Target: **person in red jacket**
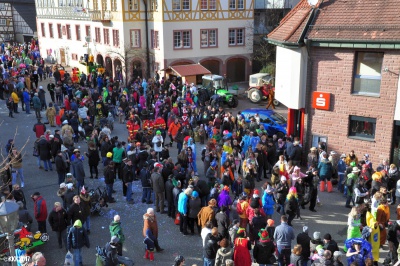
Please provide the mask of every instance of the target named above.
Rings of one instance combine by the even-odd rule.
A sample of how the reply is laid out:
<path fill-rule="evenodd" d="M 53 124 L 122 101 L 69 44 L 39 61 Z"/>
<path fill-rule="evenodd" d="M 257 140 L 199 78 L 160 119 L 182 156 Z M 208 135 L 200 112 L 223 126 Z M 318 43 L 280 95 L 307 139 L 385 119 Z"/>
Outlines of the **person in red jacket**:
<path fill-rule="evenodd" d="M 34 214 L 36 221 L 37 219 L 38 226 L 38 230 L 42 233 L 47 233 L 46 226 L 46 222 L 48 214 L 47 211 L 47 207 L 46 202 L 39 192 L 35 192 L 31 197 L 33 199 L 34 203 Z"/>
<path fill-rule="evenodd" d="M 42 123 L 40 119 L 38 119 L 36 124 L 34 125 L 33 130 L 36 134 L 36 138 L 40 138 L 41 136 L 45 134 L 46 128 L 46 126 Z"/>

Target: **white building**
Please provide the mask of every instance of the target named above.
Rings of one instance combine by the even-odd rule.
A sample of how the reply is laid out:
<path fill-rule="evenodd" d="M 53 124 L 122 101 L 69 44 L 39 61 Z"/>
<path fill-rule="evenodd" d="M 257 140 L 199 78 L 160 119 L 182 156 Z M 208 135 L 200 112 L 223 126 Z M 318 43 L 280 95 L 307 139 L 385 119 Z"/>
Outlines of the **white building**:
<path fill-rule="evenodd" d="M 103 65 L 108 73 L 113 75 L 118 64 L 129 78 L 133 75 L 146 76 L 153 75 L 154 70 L 160 70 L 174 65 L 200 63 L 210 70 L 214 74 L 226 75 L 230 81 L 239 81 L 246 80 L 251 72 L 251 61 L 253 38 L 254 0 L 97 0 L 88 1 L 80 0 L 36 0 L 37 22 L 37 27 L 41 53 L 44 57 L 53 58 L 59 63 L 73 67 L 86 68 L 78 61 L 87 54 L 93 54 L 95 62 Z"/>

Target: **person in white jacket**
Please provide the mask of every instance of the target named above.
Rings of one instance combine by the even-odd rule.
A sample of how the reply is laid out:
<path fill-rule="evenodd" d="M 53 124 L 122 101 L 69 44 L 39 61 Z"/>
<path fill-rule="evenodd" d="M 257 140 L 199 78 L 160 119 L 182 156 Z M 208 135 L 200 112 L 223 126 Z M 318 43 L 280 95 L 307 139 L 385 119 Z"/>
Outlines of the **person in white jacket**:
<path fill-rule="evenodd" d="M 159 130 L 157 130 L 155 135 L 152 140 L 154 150 L 157 154 L 157 158 L 159 161 L 160 152 L 162 151 L 163 137 L 161 135 L 161 131 Z"/>

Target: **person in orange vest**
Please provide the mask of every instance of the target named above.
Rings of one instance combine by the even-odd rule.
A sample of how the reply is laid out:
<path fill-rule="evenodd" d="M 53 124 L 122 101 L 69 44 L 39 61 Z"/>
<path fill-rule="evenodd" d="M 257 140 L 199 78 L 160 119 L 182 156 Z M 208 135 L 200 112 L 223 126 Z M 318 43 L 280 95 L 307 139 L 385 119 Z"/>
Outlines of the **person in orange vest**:
<path fill-rule="evenodd" d="M 161 132 L 161 134 L 164 140 L 165 140 L 166 136 L 166 123 L 164 119 L 159 115 L 155 120 L 154 123 L 154 129 L 156 130 L 160 130 Z M 164 146 L 164 143 L 163 144 Z"/>
<path fill-rule="evenodd" d="M 148 131 L 149 134 L 153 134 L 152 133 L 154 129 L 154 122 L 151 120 L 146 120 L 142 122 L 144 123 L 143 124 L 142 126 L 143 130 Z"/>
<path fill-rule="evenodd" d="M 134 121 L 133 116 L 131 116 L 126 125 L 126 127 L 128 131 L 129 136 L 128 137 L 128 141 L 133 140 L 133 135 L 134 125 Z"/>

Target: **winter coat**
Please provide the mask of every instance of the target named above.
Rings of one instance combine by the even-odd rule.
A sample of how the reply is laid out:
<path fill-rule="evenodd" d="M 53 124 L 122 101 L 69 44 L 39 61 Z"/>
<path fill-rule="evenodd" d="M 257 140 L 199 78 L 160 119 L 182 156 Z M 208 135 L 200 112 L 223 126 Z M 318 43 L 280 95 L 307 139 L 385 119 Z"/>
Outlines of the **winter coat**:
<path fill-rule="evenodd" d="M 79 220 L 83 223 L 85 223 L 86 219 L 90 213 L 86 213 L 86 209 L 84 203 L 82 202 L 80 202 L 80 204 L 73 203 L 69 208 L 67 213 L 68 215 L 68 221 L 70 221 L 72 225 L 73 224 L 78 220 Z"/>
<path fill-rule="evenodd" d="M 274 211 L 274 207 L 275 203 L 274 199 L 273 194 L 269 194 L 265 192 L 264 193 L 262 199 L 263 209 L 266 215 L 271 216 L 273 215 Z"/>
<path fill-rule="evenodd" d="M 206 236 L 204 243 L 205 243 L 205 245 L 203 251 L 203 256 L 208 259 L 214 260 L 216 257 L 216 256 L 218 249 L 218 238 L 210 233 Z"/>
<path fill-rule="evenodd" d="M 146 168 L 142 168 L 139 174 L 139 175 L 141 182 L 142 188 L 150 188 L 152 187 L 151 182 L 151 177 L 150 173 Z"/>
<path fill-rule="evenodd" d="M 216 256 L 215 262 L 215 266 L 225 266 L 226 264 L 226 260 L 231 259 L 232 261 L 233 257 L 233 249 L 229 247 L 223 248 L 225 247 L 222 247 L 218 249 Z"/>
<path fill-rule="evenodd" d="M 203 228 L 204 228 L 207 221 L 213 221 L 215 217 L 215 213 L 212 207 L 210 206 L 206 206 L 202 208 L 201 209 L 198 215 L 198 224 Z"/>
<path fill-rule="evenodd" d="M 165 191 L 165 188 L 164 181 L 160 173 L 156 173 L 156 172 L 151 175 L 152 186 L 154 193 L 161 193 Z"/>
<path fill-rule="evenodd" d="M 333 172 L 333 167 L 331 162 L 327 159 L 323 159 L 318 165 L 318 173 L 321 179 L 322 180 L 323 180 L 327 179 L 328 181 L 331 179 Z"/>
<path fill-rule="evenodd" d="M 166 199 L 168 203 L 169 201 L 169 204 L 174 202 L 173 199 L 173 189 L 174 187 L 171 179 L 170 179 L 166 181 L 165 185 Z"/>
<path fill-rule="evenodd" d="M 158 227 L 157 220 L 155 215 L 150 215 L 146 213 L 146 214 L 143 215 L 144 224 L 143 229 L 143 237 L 146 237 L 146 230 L 149 229 L 150 229 L 153 234 L 157 239 L 158 237 Z"/>
<path fill-rule="evenodd" d="M 84 246 L 90 248 L 90 244 L 88 236 L 86 230 L 81 227 L 83 226 L 79 227 L 74 226 L 69 229 L 67 237 L 67 248 L 68 250 L 73 249 L 80 249 Z"/>
<path fill-rule="evenodd" d="M 51 158 L 51 147 L 49 142 L 44 138 L 42 138 L 38 143 L 38 149 L 40 160 L 50 160 Z"/>
<path fill-rule="evenodd" d="M 66 173 L 67 169 L 67 162 L 65 161 L 64 160 L 62 156 L 57 156 L 59 155 L 55 156 L 55 161 L 56 171 L 59 173 Z"/>
<path fill-rule="evenodd" d="M 261 240 L 261 239 L 257 241 L 254 247 L 253 254 L 254 260 L 259 264 L 273 264 L 270 260 L 271 256 L 272 257 L 275 250 L 275 246 L 273 242 L 270 239 L 266 240 Z"/>
<path fill-rule="evenodd" d="M 235 265 L 246 266 L 251 266 L 252 262 L 249 250 L 251 249 L 251 241 L 245 238 L 236 238 L 234 244 L 234 261 Z"/>
<path fill-rule="evenodd" d="M 197 218 L 197 216 L 201 209 L 201 199 L 198 197 L 194 198 L 192 196 L 189 200 L 189 204 L 188 217 L 191 218 Z"/>
<path fill-rule="evenodd" d="M 231 199 L 228 191 L 224 190 L 219 194 L 218 199 L 218 206 L 221 208 L 223 206 L 229 207 L 232 203 L 232 199 Z"/>
<path fill-rule="evenodd" d="M 228 236 L 229 223 L 229 219 L 225 212 L 218 212 L 215 216 L 215 217 L 217 224 L 218 232 L 221 236 L 226 237 Z"/>
<path fill-rule="evenodd" d="M 188 203 L 189 197 L 183 192 L 182 191 L 179 195 L 178 202 L 178 212 L 179 212 L 186 215 L 188 212 Z"/>
<path fill-rule="evenodd" d="M 53 231 L 62 232 L 66 229 L 69 224 L 68 221 L 68 216 L 66 210 L 62 208 L 62 209 L 57 212 L 54 208 L 50 213 L 48 219 L 48 221 Z"/>
<path fill-rule="evenodd" d="M 133 182 L 133 175 L 132 166 L 126 165 L 123 168 L 123 181 L 126 185 L 126 183 L 130 183 Z"/>
<path fill-rule="evenodd" d="M 98 149 L 89 149 L 87 156 L 88 158 L 88 162 L 90 166 L 97 166 L 99 164 L 100 158 Z"/>
<path fill-rule="evenodd" d="M 299 243 L 302 247 L 302 251 L 301 254 L 303 258 L 303 260 L 308 260 L 308 259 L 310 255 L 310 243 L 311 239 L 307 233 L 303 232 L 297 235 L 297 239 L 296 240 L 298 245 Z"/>
<path fill-rule="evenodd" d="M 47 212 L 47 206 L 46 202 L 42 196 L 38 196 L 36 200 L 34 200 L 34 213 L 35 219 L 39 222 L 41 222 L 46 221 L 48 213 Z"/>
<path fill-rule="evenodd" d="M 290 263 L 294 265 L 295 266 L 302 266 L 303 264 L 303 259 L 301 255 L 297 255 L 293 253 L 290 256 Z"/>
<path fill-rule="evenodd" d="M 290 215 L 291 214 L 296 214 L 299 206 L 298 204 L 298 200 L 295 196 L 291 196 L 290 198 L 286 200 L 285 205 L 285 212 Z"/>
<path fill-rule="evenodd" d="M 202 198 L 210 194 L 210 187 L 208 186 L 206 181 L 202 180 L 198 180 L 193 189 L 199 193 L 199 197 Z"/>
<path fill-rule="evenodd" d="M 82 160 L 76 158 L 72 161 L 73 175 L 76 179 L 76 180 L 82 184 L 84 180 L 85 176 L 85 174 Z"/>
<path fill-rule="evenodd" d="M 123 244 L 125 240 L 125 236 L 122 230 L 121 223 L 122 222 L 118 222 L 112 221 L 109 227 L 111 237 L 113 236 L 117 236 L 119 240 L 119 243 Z"/>
<path fill-rule="evenodd" d="M 277 185 L 276 189 L 277 195 L 277 199 L 279 204 L 284 204 L 284 203 L 286 199 L 287 193 L 288 195 L 289 188 L 288 184 L 286 182 L 284 183 L 281 182 Z"/>
<path fill-rule="evenodd" d="M 106 182 L 104 183 L 109 185 L 114 183 L 115 177 L 116 177 L 115 172 L 113 167 L 107 166 L 104 172 L 105 181 Z"/>

